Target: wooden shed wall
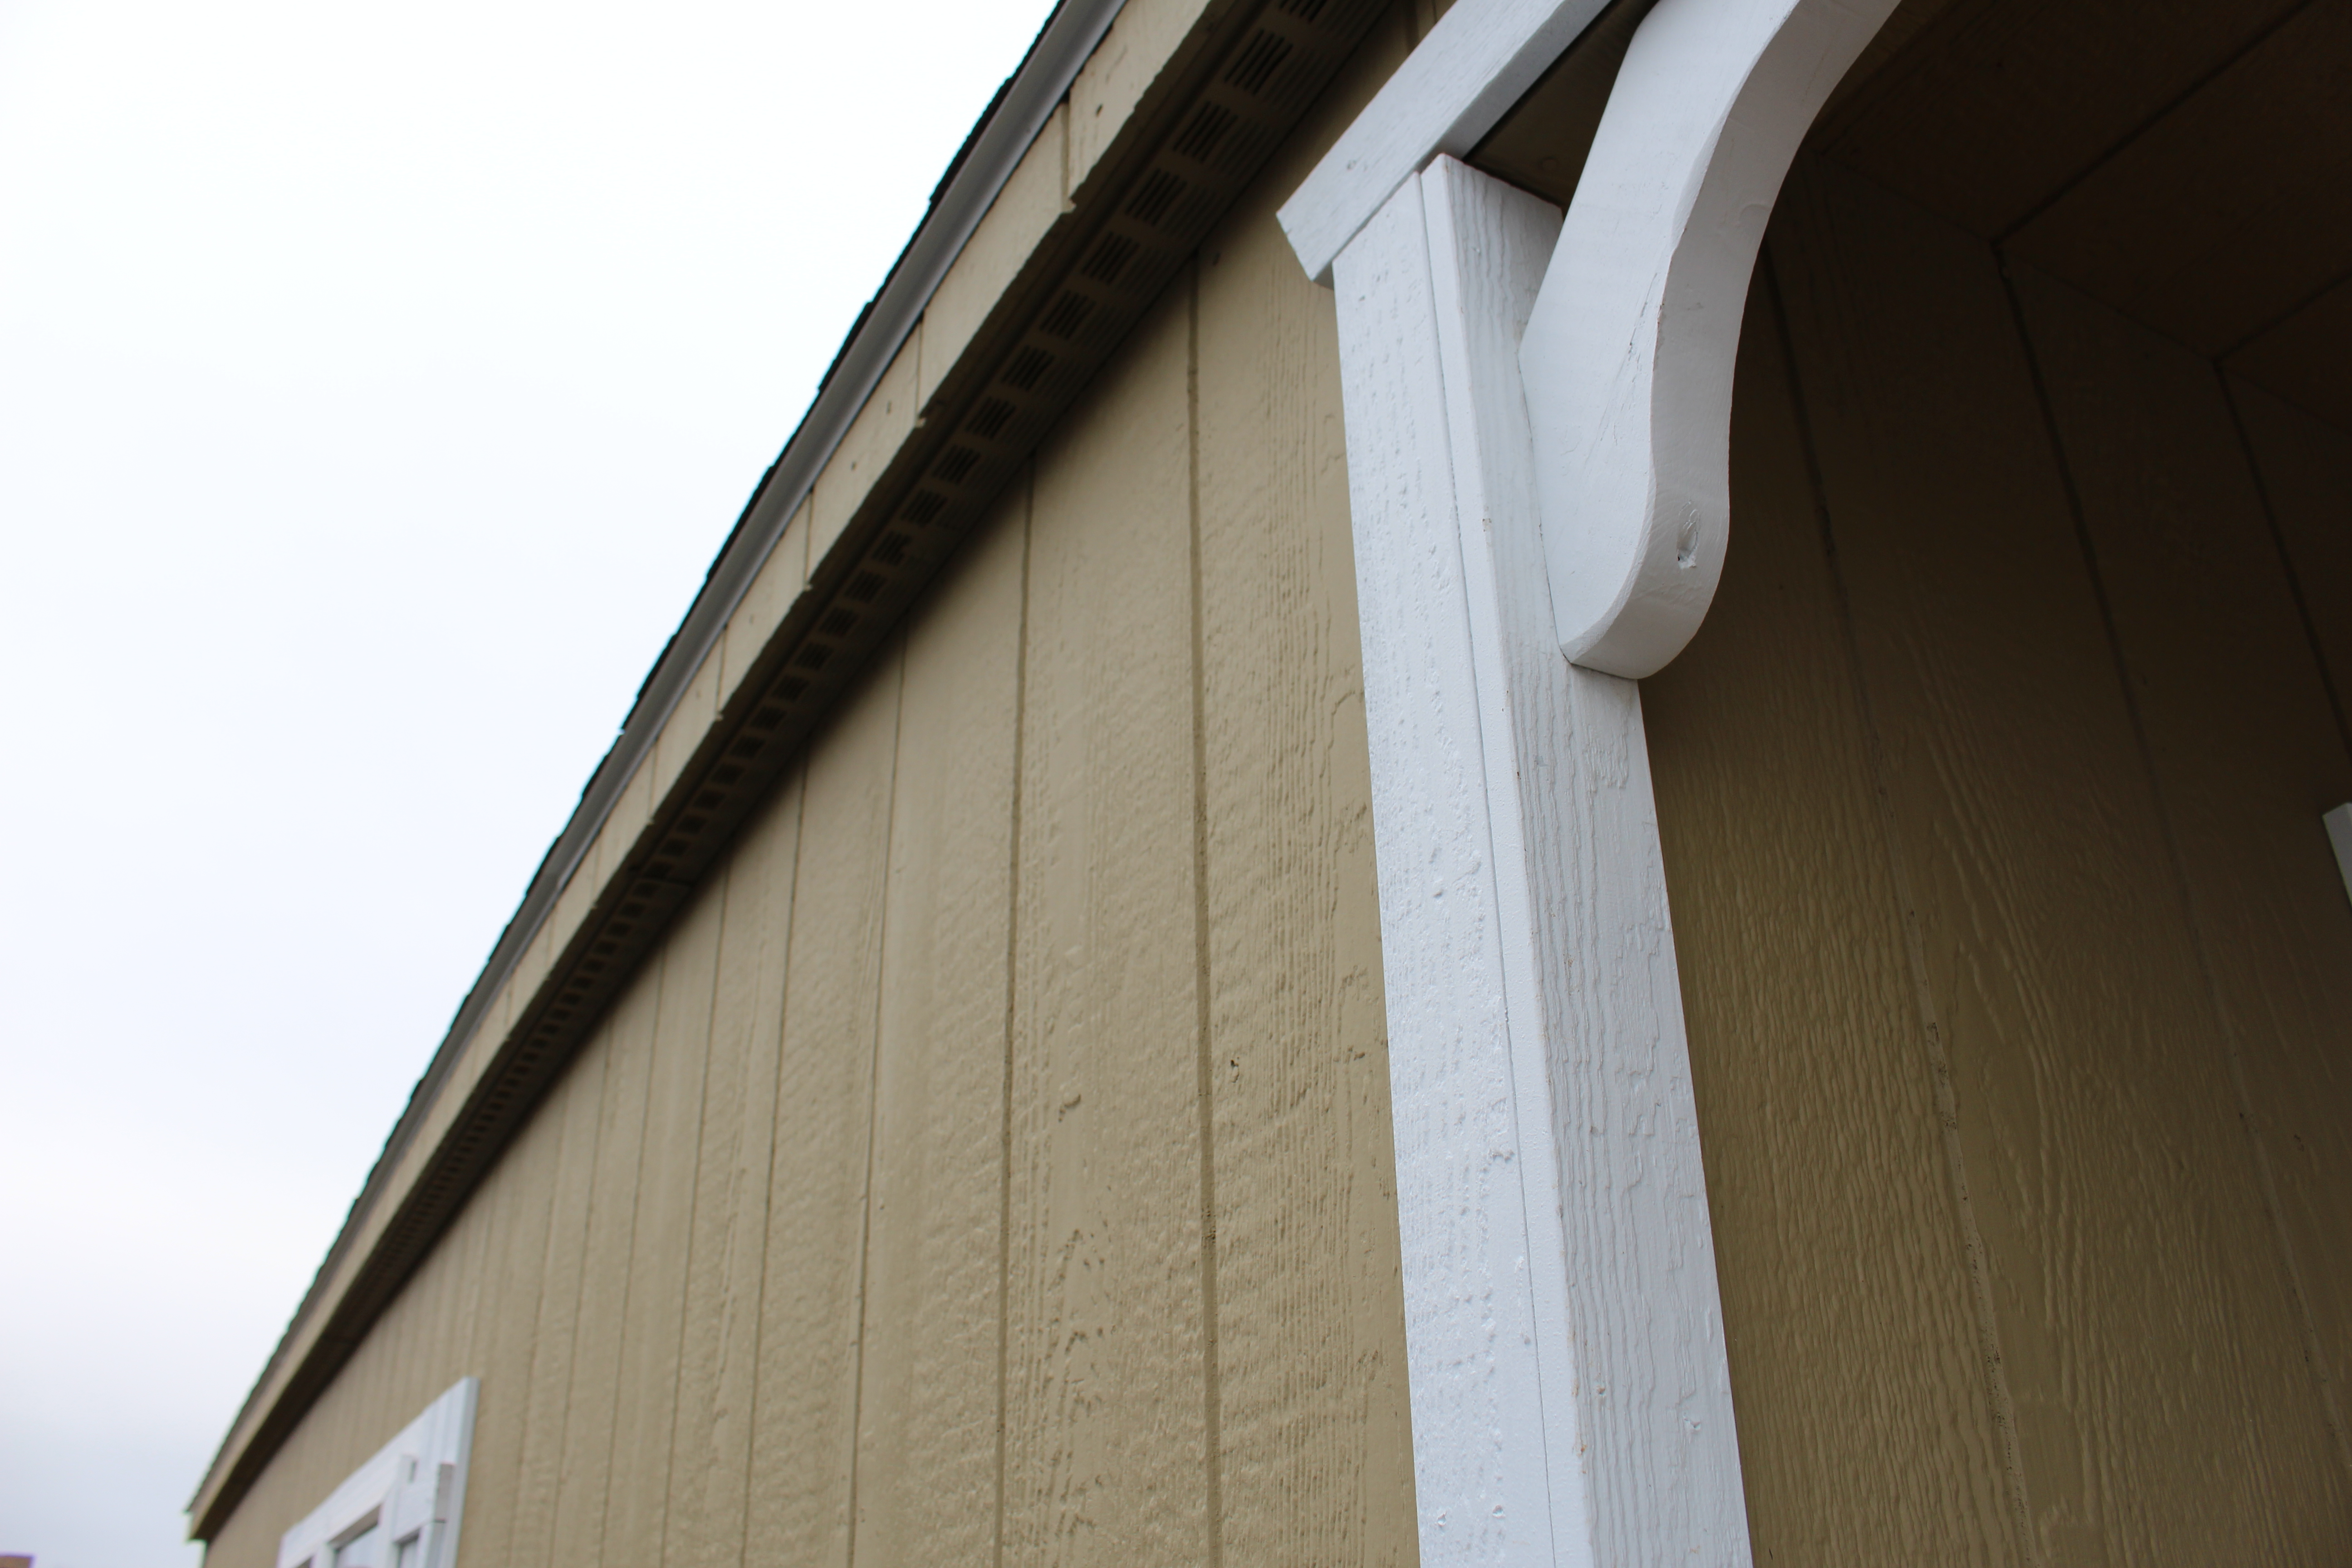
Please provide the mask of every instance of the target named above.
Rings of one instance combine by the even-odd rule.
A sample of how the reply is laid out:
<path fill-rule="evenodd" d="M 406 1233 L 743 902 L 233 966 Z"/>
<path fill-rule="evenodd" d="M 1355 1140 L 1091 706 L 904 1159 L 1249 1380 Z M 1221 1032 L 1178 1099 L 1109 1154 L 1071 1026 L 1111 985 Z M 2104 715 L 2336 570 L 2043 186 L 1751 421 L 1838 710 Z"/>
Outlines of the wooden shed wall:
<path fill-rule="evenodd" d="M 2352 1553 L 2352 1501 L 2338 1384 L 2352 1362 L 2351 913 L 2318 815 L 2352 794 L 2345 717 L 2352 439 L 1832 163 L 1803 160 L 1782 200 L 1747 318 L 1734 412 L 1732 544 L 1719 599 L 1689 651 L 1643 689 L 1685 999 L 1757 1562 L 2340 1563 Z"/>
<path fill-rule="evenodd" d="M 460 1555 L 465 1565 L 900 1562 L 1405 1563 L 1415 1552 L 1376 897 L 1331 297 L 1301 277 L 1273 210 L 1405 49 L 1412 11 L 1400 7 L 973 537 L 685 913 L 522 1134 L 210 1546 L 217 1568 L 272 1565 L 278 1535 L 457 1376 L 483 1380 Z"/>

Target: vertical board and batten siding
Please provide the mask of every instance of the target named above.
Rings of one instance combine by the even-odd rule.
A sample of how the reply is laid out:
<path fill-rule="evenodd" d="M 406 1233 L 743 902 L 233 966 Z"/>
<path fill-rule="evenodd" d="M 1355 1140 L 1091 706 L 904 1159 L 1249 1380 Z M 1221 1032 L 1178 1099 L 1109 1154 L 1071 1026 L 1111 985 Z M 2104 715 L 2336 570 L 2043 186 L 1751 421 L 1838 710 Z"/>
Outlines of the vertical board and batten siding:
<path fill-rule="evenodd" d="M 2342 518 L 2350 472 L 2299 416 L 2240 390 L 2241 421 L 2213 365 L 1822 159 L 1803 161 L 1781 200 L 1743 343 L 1733 451 L 1735 530 L 1722 596 L 1688 653 L 1645 687 L 1759 1561 L 2336 1562 L 2352 1546 L 2352 1502 L 2336 1397 L 2352 1318 L 2344 1247 L 2352 1090 L 2338 1049 L 2352 1001 L 2352 919 L 2316 817 L 2352 791 L 2352 754 L 2296 603 L 2342 587 L 2305 574 L 2284 494 Z M 2304 468 L 2270 458 L 2262 436 L 2290 428 Z"/>
<path fill-rule="evenodd" d="M 863 1383 L 856 1436 L 856 1552 L 866 1562 L 982 1562 L 992 1552 L 1001 1345 L 1008 987 L 1028 497 L 1021 482 L 971 543 L 962 587 L 909 629 L 905 648 L 879 1003 L 869 1250 L 863 1300 Z"/>
<path fill-rule="evenodd" d="M 554 1453 L 555 1504 L 542 1522 L 516 1515 L 505 1531 L 507 1556 L 532 1553 L 542 1539 L 551 1562 L 597 1560 L 604 1545 L 614 1444 L 620 1344 L 635 1284 L 627 1275 L 642 1195 L 640 1182 L 653 1039 L 665 965 L 657 959 L 612 1011 L 593 1167 L 590 1173 L 584 1252 L 577 1271 L 580 1296 L 574 1340 L 568 1356 L 540 1355 L 535 1334 L 527 1347 L 531 1382 L 562 1380 L 567 1384 L 560 1426 L 551 1431 L 526 1422 L 519 1433 L 499 1432 L 502 1447 L 519 1442 L 526 1453 L 544 1443 Z M 568 1283 L 542 1266 L 538 1282 L 541 1296 Z M 571 1243 L 569 1237 L 550 1231 L 550 1253 Z M 471 1551 L 461 1528 L 461 1550 Z"/>
<path fill-rule="evenodd" d="M 211 1544 L 215 1568 L 271 1565 L 278 1535 L 444 1386 L 469 1373 L 482 1383 L 460 1566 L 961 1562 L 1410 1563 L 1415 1545 L 1376 897 L 1331 296 L 1297 273 L 1273 209 L 1409 46 L 1401 6 L 1128 342 L 836 710 L 439 1244 Z"/>
<path fill-rule="evenodd" d="M 2352 1366 L 2352 1166 L 2342 1121 L 2352 1102 L 2352 1066 L 2339 1050 L 2352 1016 L 2352 932 L 2343 884 L 2312 818 L 2352 794 L 2352 760 L 2265 514 L 2260 484 L 2211 363 L 2021 266 L 2013 279 L 2079 504 L 2084 542 L 2099 576 L 2118 655 L 2129 673 L 2145 751 L 2218 1037 L 2250 1131 L 2254 1173 L 2277 1224 L 2288 1283 L 2296 1295 L 2338 1455 L 2352 1470 L 2340 1381 Z"/>
<path fill-rule="evenodd" d="M 750 1561 L 838 1563 L 847 1552 L 872 1099 L 884 895 L 897 741 L 900 648 L 895 642 L 869 669 L 812 749 L 806 768 L 792 924 L 783 984 L 782 1046 L 776 1100 L 760 1342 L 753 1394 L 746 1551 Z"/>
<path fill-rule="evenodd" d="M 1353 556 L 1333 300 L 1326 289 L 1301 289 L 1295 253 L 1254 204 L 1224 223 L 1204 249 L 1196 284 L 1196 490 L 1206 1057 L 1215 1165 L 1219 1447 L 1225 1472 L 1223 1556 L 1232 1563 L 1411 1562 L 1415 1534 L 1381 960 Z M 1260 183 L 1264 192 L 1288 194 L 1311 168 L 1320 140 L 1279 153 Z M 1269 752 L 1255 738 L 1269 732 L 1296 740 Z M 1305 1337 L 1285 1326 L 1307 1321 L 1323 1327 Z"/>
<path fill-rule="evenodd" d="M 1210 1538 L 1206 1413 L 1210 1384 L 1200 1117 L 1190 549 L 1189 290 L 1181 278 L 1094 386 L 1088 408 L 1118 435 L 1116 461 L 1086 461 L 1089 426 L 1070 424 L 1039 453 L 1034 480 L 1015 924 L 1003 1539 L 1010 1558 L 1055 1563 L 1206 1561 Z"/>
<path fill-rule="evenodd" d="M 677 1431 L 671 1456 L 670 1509 L 660 1561 L 690 1568 L 731 1568 L 741 1561 L 762 1311 L 786 971 L 805 778 L 795 770 L 766 813 L 751 826 L 726 872 L 722 939 L 714 1006 L 680 1356 Z"/>
<path fill-rule="evenodd" d="M 1750 1525 L 1757 1563 L 1979 1563 L 2007 1560 L 2002 1465 L 1981 1368 L 1963 1217 L 1957 1211 L 1932 1052 L 1906 953 L 1899 868 L 1891 863 L 1864 710 L 1853 680 L 1770 294 L 1761 286 L 1751 295 L 1738 365 L 1732 431 L 1733 530 L 1723 585 L 1696 639 L 1643 690 L 1707 1176 Z M 1824 1495 L 1874 1500 L 1857 1509 L 1818 1508 Z"/>

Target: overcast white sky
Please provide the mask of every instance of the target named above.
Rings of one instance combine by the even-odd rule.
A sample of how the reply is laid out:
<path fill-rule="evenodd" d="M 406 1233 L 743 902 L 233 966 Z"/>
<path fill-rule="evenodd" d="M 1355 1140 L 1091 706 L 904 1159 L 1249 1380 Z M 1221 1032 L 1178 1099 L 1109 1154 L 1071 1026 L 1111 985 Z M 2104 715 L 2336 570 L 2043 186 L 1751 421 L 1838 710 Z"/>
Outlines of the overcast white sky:
<path fill-rule="evenodd" d="M 1049 12 L 1049 0 L 606 4 L 523 1 L 0 0 L 0 1552 L 33 1552 L 39 1568 L 142 1568 L 194 1563 L 181 1510 L 445 1026 L 733 521 L 969 127 Z"/>

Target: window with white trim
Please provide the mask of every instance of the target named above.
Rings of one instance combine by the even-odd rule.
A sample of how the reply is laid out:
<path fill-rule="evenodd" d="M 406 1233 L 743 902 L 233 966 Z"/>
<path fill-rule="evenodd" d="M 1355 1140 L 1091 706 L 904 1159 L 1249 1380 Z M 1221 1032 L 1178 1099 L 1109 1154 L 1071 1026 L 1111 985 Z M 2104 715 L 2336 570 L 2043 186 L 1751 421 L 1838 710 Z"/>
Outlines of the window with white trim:
<path fill-rule="evenodd" d="M 320 1506 L 282 1536 L 277 1568 L 453 1568 L 478 1383 L 467 1376 L 438 1397 L 402 1432 L 338 1487 Z"/>

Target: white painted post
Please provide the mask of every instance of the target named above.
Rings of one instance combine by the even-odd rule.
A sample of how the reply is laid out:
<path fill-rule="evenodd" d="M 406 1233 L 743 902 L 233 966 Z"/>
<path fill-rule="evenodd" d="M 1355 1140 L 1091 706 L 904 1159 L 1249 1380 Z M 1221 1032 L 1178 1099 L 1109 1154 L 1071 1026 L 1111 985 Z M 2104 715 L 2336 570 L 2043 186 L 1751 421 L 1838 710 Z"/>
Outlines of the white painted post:
<path fill-rule="evenodd" d="M 1422 1563 L 1428 1568 L 1452 1563 L 1578 1561 L 1557 1548 L 1531 1264 L 1535 1242 L 1522 1178 L 1520 1100 L 1506 1012 L 1496 858 L 1488 819 L 1485 763 L 1422 187 L 1409 179 L 1335 261 L 1379 874 Z"/>
<path fill-rule="evenodd" d="M 1555 637 L 1517 348 L 1562 220 L 1548 205 L 1444 158 L 1393 195 L 1334 262 L 1365 660 L 1404 1259 L 1416 1478 L 1423 1563 L 1748 1563 L 1749 1552 L 1694 1105 L 1638 696 L 1633 682 L 1570 667 Z"/>
<path fill-rule="evenodd" d="M 1803 130 L 1895 0 L 1659 0 L 1636 31 L 1567 215 L 1454 163 L 1598 10 L 1589 0 L 1460 0 L 1285 206 L 1280 218 L 1309 275 L 1335 282 L 1356 540 L 1396 1124 L 1416 1472 L 1424 1563 L 1748 1563 L 1750 1553 L 1687 1051 L 1637 688 L 1685 643 L 1711 601 L 1727 528 L 1727 429 L 1741 304 L 1761 230 Z"/>

